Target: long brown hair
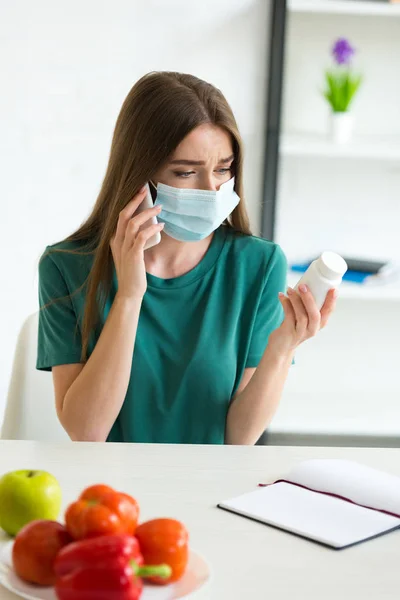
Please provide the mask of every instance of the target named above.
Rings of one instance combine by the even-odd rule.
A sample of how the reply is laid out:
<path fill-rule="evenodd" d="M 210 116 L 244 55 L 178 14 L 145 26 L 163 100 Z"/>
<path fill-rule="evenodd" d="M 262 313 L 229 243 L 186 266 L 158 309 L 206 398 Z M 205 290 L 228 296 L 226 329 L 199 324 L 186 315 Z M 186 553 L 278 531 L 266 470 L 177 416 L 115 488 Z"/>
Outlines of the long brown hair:
<path fill-rule="evenodd" d="M 225 224 L 240 233 L 251 235 L 248 216 L 243 199 L 243 181 L 242 177 L 243 155 L 242 142 L 232 110 L 220 90 L 208 83 L 192 75 L 173 72 L 153 72 L 142 77 L 132 88 L 123 104 L 115 126 L 108 165 L 102 186 L 91 215 L 77 231 L 67 238 L 66 242 L 80 242 L 82 249 L 94 254 L 93 266 L 87 281 L 86 301 L 82 324 L 82 361 L 86 361 L 89 340 L 99 321 L 100 314 L 111 287 L 113 263 L 110 242 L 116 228 L 120 212 L 140 189 L 164 164 L 182 140 L 196 127 L 205 123 L 211 123 L 224 129 L 231 135 L 234 148 L 235 189 L 241 200 Z"/>

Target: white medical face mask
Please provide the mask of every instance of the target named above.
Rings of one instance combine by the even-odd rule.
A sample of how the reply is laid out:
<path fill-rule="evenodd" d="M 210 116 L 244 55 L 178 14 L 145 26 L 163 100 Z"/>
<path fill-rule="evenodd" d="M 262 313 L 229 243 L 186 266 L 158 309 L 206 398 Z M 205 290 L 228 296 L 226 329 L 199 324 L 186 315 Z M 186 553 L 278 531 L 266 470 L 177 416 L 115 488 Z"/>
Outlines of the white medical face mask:
<path fill-rule="evenodd" d="M 197 241 L 206 238 L 222 224 L 238 204 L 240 199 L 234 190 L 235 179 L 233 178 L 220 186 L 218 191 L 203 190 L 172 187 L 161 183 L 157 184 L 157 197 L 155 205 L 163 204 L 163 208 L 157 219 L 165 224 L 164 231 L 170 236 L 180 241 Z"/>

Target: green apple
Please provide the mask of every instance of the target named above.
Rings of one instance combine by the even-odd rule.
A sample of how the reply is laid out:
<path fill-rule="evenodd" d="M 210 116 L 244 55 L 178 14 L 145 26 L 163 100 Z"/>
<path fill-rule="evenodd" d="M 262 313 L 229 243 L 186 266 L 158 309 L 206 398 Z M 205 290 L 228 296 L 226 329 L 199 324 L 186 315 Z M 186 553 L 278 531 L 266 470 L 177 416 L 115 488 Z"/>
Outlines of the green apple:
<path fill-rule="evenodd" d="M 15 536 L 25 524 L 37 519 L 57 520 L 61 506 L 61 488 L 56 478 L 48 472 L 37 470 L 18 470 L 7 473 L 0 478 L 0 527 L 11 536 Z"/>

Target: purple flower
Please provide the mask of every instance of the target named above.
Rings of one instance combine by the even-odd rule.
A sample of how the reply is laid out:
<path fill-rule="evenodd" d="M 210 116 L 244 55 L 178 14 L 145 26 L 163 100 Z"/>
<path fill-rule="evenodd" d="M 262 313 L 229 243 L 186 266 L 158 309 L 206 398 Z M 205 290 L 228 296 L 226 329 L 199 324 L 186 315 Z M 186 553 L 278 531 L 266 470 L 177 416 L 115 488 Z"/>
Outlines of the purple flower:
<path fill-rule="evenodd" d="M 351 58 L 355 53 L 355 49 L 351 45 L 347 39 L 343 38 L 339 38 L 335 43 L 332 49 L 332 53 L 337 64 L 342 65 L 349 65 Z"/>

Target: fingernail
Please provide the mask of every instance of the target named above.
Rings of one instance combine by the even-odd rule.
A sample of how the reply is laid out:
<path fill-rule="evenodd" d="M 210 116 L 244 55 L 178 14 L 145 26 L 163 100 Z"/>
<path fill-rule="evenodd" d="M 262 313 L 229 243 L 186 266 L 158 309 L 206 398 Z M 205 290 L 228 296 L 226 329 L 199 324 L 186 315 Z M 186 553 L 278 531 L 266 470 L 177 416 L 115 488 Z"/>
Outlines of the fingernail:
<path fill-rule="evenodd" d="M 279 292 L 278 294 L 279 298 L 284 298 L 285 296 L 286 295 L 282 292 Z"/>
<path fill-rule="evenodd" d="M 165 223 L 161 223 L 160 225 L 160 229 L 163 229 L 165 227 Z"/>
<path fill-rule="evenodd" d="M 146 190 L 146 183 L 139 191 L 139 193 L 144 193 Z"/>
<path fill-rule="evenodd" d="M 288 295 L 292 295 L 294 292 L 294 290 L 290 287 L 288 287 L 287 292 Z"/>
<path fill-rule="evenodd" d="M 304 284 L 301 284 L 299 287 L 300 292 L 305 293 L 308 291 L 308 287 Z"/>
<path fill-rule="evenodd" d="M 335 288 L 333 295 L 334 299 L 337 299 L 339 295 L 339 291 L 336 289 Z"/>
<path fill-rule="evenodd" d="M 161 211 L 163 207 L 161 206 L 163 205 L 157 205 L 157 210 Z"/>

